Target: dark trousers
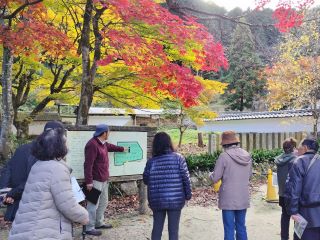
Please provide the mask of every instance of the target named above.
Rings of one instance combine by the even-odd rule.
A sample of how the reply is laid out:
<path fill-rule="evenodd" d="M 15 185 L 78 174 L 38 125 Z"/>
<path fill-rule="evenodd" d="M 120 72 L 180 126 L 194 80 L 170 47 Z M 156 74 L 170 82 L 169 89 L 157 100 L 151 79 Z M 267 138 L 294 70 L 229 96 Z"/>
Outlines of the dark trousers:
<path fill-rule="evenodd" d="M 302 236 L 301 240 L 320 240 L 320 227 L 316 227 L 318 228 L 306 228 Z M 295 233 L 294 236 L 294 240 L 300 240 L 296 235 Z"/>
<path fill-rule="evenodd" d="M 151 240 L 161 240 L 163 228 L 166 216 L 167 213 L 168 215 L 168 224 L 169 240 L 178 240 L 179 238 L 178 233 L 179 235 L 179 225 L 181 213 L 181 210 L 160 210 L 156 211 L 153 211 L 153 227 Z"/>
<path fill-rule="evenodd" d="M 289 238 L 289 234 L 290 216 L 287 212 L 286 209 L 284 201 L 284 197 L 279 197 L 279 205 L 280 205 L 282 209 L 281 220 L 281 239 L 284 240 L 288 240 Z"/>

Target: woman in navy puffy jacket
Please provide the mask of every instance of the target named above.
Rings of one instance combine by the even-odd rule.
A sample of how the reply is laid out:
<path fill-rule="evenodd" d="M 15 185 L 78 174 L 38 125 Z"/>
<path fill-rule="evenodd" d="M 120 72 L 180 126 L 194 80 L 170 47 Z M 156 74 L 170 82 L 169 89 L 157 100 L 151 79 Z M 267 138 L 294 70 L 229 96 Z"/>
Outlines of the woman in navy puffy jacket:
<path fill-rule="evenodd" d="M 154 138 L 152 152 L 153 157 L 147 162 L 143 175 L 143 180 L 146 185 L 148 185 L 148 197 L 149 205 L 153 212 L 153 221 L 152 240 L 159 240 L 161 239 L 164 222 L 167 214 L 168 214 L 168 224 L 169 240 L 178 240 L 179 224 L 181 211 L 185 204 L 186 200 L 190 200 L 192 195 L 191 190 L 190 177 L 186 162 L 183 156 L 175 152 L 173 146 L 170 136 L 164 132 L 158 132 Z"/>

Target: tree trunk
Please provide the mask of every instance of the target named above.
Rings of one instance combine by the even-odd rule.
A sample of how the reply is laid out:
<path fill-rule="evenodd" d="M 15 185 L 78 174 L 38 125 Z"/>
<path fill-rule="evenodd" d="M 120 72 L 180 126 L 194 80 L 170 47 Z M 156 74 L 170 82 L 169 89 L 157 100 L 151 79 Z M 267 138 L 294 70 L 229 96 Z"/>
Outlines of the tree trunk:
<path fill-rule="evenodd" d="M 17 131 L 16 135 L 18 139 L 22 139 L 28 137 L 29 131 L 29 119 L 25 118 L 26 119 L 19 119 L 18 115 L 18 111 L 19 107 L 24 105 L 27 102 L 30 91 L 30 86 L 33 79 L 33 75 L 35 72 L 35 70 L 29 70 L 29 74 L 23 74 L 19 76 L 21 74 L 16 75 L 16 78 L 12 80 L 13 84 L 18 83 L 15 87 L 16 89 L 16 93 L 12 92 L 13 113 L 14 111 L 13 120 L 13 124 L 15 127 Z M 21 73 L 23 68 L 23 64 L 21 64 L 19 73 L 20 72 Z"/>
<path fill-rule="evenodd" d="M 314 119 L 313 132 L 314 137 L 318 138 L 318 129 L 319 113 L 318 114 L 317 110 L 315 110 L 313 115 Z"/>
<path fill-rule="evenodd" d="M 17 139 L 22 139 L 28 137 L 29 129 L 28 130 L 29 126 L 28 120 L 27 122 L 26 119 L 20 120 L 22 119 L 18 119 L 18 108 L 14 106 L 16 104 L 13 104 L 14 108 L 13 106 L 14 115 L 13 120 L 13 124 L 15 127 L 17 131 L 16 134 Z M 15 101 L 14 99 L 13 102 Z"/>
<path fill-rule="evenodd" d="M 319 111 L 317 109 L 317 98 L 315 98 L 313 99 L 312 108 L 313 108 L 312 111 L 312 115 L 314 120 L 313 129 L 313 133 L 314 137 L 318 138 L 318 127 L 319 115 Z"/>
<path fill-rule="evenodd" d="M 318 137 L 317 134 L 318 136 L 317 124 L 316 122 L 314 125 L 313 132 L 315 137 L 317 138 Z"/>
<path fill-rule="evenodd" d="M 3 159 L 8 159 L 9 157 L 12 144 L 12 138 L 11 140 L 12 132 L 13 116 L 12 93 L 12 74 L 13 56 L 9 48 L 3 47 L 3 53 L 2 76 L 1 80 L 2 84 L 2 101 L 1 124 L 1 135 L 0 139 L 1 143 L 1 154 Z"/>
<path fill-rule="evenodd" d="M 29 135 L 29 123 L 31 123 L 27 120 L 29 119 L 24 119 L 21 121 L 14 121 L 14 126 L 15 126 L 17 130 L 17 134 L 16 135 L 17 139 L 24 139 L 28 137 Z"/>
<path fill-rule="evenodd" d="M 181 127 L 179 130 L 180 130 L 179 142 L 178 147 L 180 148 L 182 144 L 183 135 L 185 130 L 184 131 Z"/>
<path fill-rule="evenodd" d="M 240 109 L 239 109 L 241 113 L 244 109 L 244 99 L 243 94 L 240 99 Z"/>
<path fill-rule="evenodd" d="M 48 96 L 44 98 L 33 110 L 30 114 L 29 116 L 33 121 L 38 114 L 40 112 L 45 108 L 50 101 L 52 101 L 52 100 L 51 96 Z"/>
<path fill-rule="evenodd" d="M 200 131 L 198 134 L 198 147 L 204 147 L 203 139 L 203 135 Z"/>
<path fill-rule="evenodd" d="M 82 64 L 82 81 L 80 101 L 77 116 L 76 125 L 88 125 L 88 114 L 90 105 L 92 100 L 93 92 L 93 86 L 92 82 L 93 80 L 90 75 L 90 23 L 92 18 L 93 4 L 92 0 L 87 0 L 85 9 L 83 27 L 81 35 L 81 42 Z"/>

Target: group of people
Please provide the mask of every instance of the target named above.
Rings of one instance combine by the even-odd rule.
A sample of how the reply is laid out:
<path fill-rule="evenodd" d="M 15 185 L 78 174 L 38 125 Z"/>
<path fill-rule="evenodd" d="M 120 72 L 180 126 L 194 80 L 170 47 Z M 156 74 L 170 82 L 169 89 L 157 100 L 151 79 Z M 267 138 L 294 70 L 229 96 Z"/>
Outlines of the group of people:
<path fill-rule="evenodd" d="M 1 176 L 0 187 L 9 187 L 13 190 L 8 192 L 4 201 L 8 205 L 4 220 L 13 221 L 8 240 L 63 239 L 72 239 L 72 223 L 79 223 L 85 225 L 85 233 L 89 235 L 98 236 L 102 234 L 101 229 L 113 228 L 110 223 L 105 222 L 104 215 L 108 203 L 109 165 L 108 152 L 127 152 L 127 148 L 111 144 L 107 142 L 110 132 L 109 127 L 104 124 L 97 125 L 93 137 L 87 143 L 84 150 L 84 186 L 87 193 L 95 189 L 99 191 L 98 201 L 94 203 L 87 200 L 86 208 L 80 206 L 73 195 L 71 183 L 71 169 L 66 165 L 65 158 L 68 152 L 66 141 L 66 130 L 60 122 L 52 121 L 45 125 L 43 133 L 36 138 L 32 143 L 19 147 L 2 172 Z M 298 220 L 300 214 L 309 222 L 302 236 L 303 240 L 320 240 L 320 193 L 319 189 L 320 181 L 320 157 L 316 153 L 319 147 L 316 139 L 310 138 L 304 139 L 296 151 L 296 141 L 292 138 L 284 141 L 283 146 L 284 153 L 275 159 L 279 184 L 279 204 L 282 208 L 281 223 L 281 240 L 289 240 L 289 226 L 290 218 Z M 151 235 L 152 240 L 161 240 L 166 215 L 168 217 L 168 224 L 169 240 L 179 240 L 179 225 L 182 208 L 192 196 L 190 177 L 185 158 L 175 150 L 169 135 L 164 132 L 160 132 L 155 135 L 152 145 L 152 158 L 148 160 L 143 173 L 143 181 L 148 187 L 148 201 L 153 214 L 153 227 Z M 210 175 L 211 180 L 215 183 L 222 181 L 219 193 L 219 201 L 218 205 L 222 212 L 225 240 L 248 240 L 246 226 L 246 212 L 250 205 L 249 181 L 252 175 L 252 159 L 249 153 L 240 147 L 240 142 L 234 131 L 227 131 L 222 133 L 222 141 L 223 151 L 217 160 L 214 170 Z M 299 239 L 295 234 L 294 239 Z"/>
<path fill-rule="evenodd" d="M 281 240 L 289 240 L 289 233 L 290 219 L 297 221 L 301 221 L 301 216 L 307 221 L 307 225 L 300 239 L 295 232 L 293 240 L 320 240 L 320 156 L 317 154 L 319 147 L 316 137 L 307 137 L 297 146 L 296 140 L 292 138 L 286 139 L 283 143 L 283 149 L 284 153 L 274 159 L 277 167 L 277 174 L 279 190 L 279 204 L 282 209 L 280 224 L 281 226 Z M 224 150 L 217 160 L 214 171 L 209 176 L 215 184 L 222 179 L 222 184 L 219 191 L 219 208 L 222 209 L 222 214 L 224 229 L 224 240 L 248 240 L 245 223 L 246 211 L 249 206 L 249 180 L 252 174 L 252 160 L 249 154 L 238 146 L 240 142 L 234 131 L 227 131 L 222 134 L 222 140 L 221 144 Z"/>
<path fill-rule="evenodd" d="M 72 170 L 66 163 L 65 158 L 68 152 L 66 130 L 61 122 L 55 121 L 51 121 L 46 124 L 42 133 L 31 143 L 20 146 L 16 151 L 6 166 L 2 171 L 1 175 L 0 188 L 11 188 L 4 199 L 7 208 L 4 219 L 13 223 L 9 235 L 9 240 L 66 239 L 72 239 L 72 223 L 79 223 L 85 225 L 85 233 L 89 235 L 98 236 L 102 234 L 100 229 L 111 228 L 112 225 L 104 222 L 104 214 L 108 201 L 108 189 L 109 165 L 108 152 L 122 152 L 127 150 L 123 147 L 116 146 L 107 142 L 108 137 L 110 133 L 108 126 L 104 124 L 97 125 L 92 139 L 89 140 L 85 147 L 84 152 L 85 161 L 84 165 L 85 187 L 89 192 L 94 188 L 101 192 L 96 205 L 88 201 L 86 209 L 79 204 L 76 199 L 72 190 L 71 179 L 71 174 Z"/>
<path fill-rule="evenodd" d="M 73 194 L 70 178 L 71 169 L 67 165 L 65 161 L 65 157 L 68 151 L 66 143 L 66 133 L 63 125 L 59 122 L 48 122 L 45 126 L 43 132 L 30 144 L 20 147 L 9 162 L 4 174 L 5 184 L 12 189 L 7 195 L 4 202 L 8 203 L 8 210 L 5 216 L 5 220 L 13 221 L 8 239 L 13 240 L 46 239 L 72 239 L 72 222 L 87 224 L 89 219 L 87 210 L 78 204 Z M 27 168 L 18 170 L 23 167 L 28 166 Z"/>
<path fill-rule="evenodd" d="M 300 221 L 300 215 L 308 222 L 301 238 L 303 240 L 316 240 L 320 239 L 320 177 L 319 173 L 320 169 L 320 157 L 317 153 L 319 148 L 319 145 L 316 138 L 310 137 L 302 140 L 298 147 L 297 146 L 296 140 L 291 138 L 284 141 L 283 146 L 284 153 L 275 159 L 277 170 L 279 190 L 279 204 L 282 208 L 281 221 L 281 239 L 285 240 L 289 239 L 289 229 L 290 217 L 295 221 Z M 298 236 L 294 233 L 294 240 L 299 240 Z"/>
<path fill-rule="evenodd" d="M 290 218 L 298 222 L 301 215 L 308 223 L 300 239 L 295 233 L 294 240 L 320 240 L 320 158 L 318 154 L 319 145 L 316 138 L 309 137 L 302 140 L 298 147 L 294 138 L 286 139 L 283 143 L 283 154 L 275 158 L 277 169 L 279 192 L 279 204 L 282 208 L 281 221 L 281 240 L 289 240 L 289 228 Z M 178 240 L 180 214 L 185 202 L 191 198 L 191 192 L 188 168 L 183 157 L 174 151 L 170 137 L 165 133 L 158 133 L 155 137 L 153 144 L 153 158 L 148 161 L 143 174 L 145 184 L 148 185 L 148 195 L 149 205 L 153 212 L 153 221 L 152 240 L 161 239 L 163 224 L 167 213 L 168 216 L 168 224 L 169 240 Z M 219 199 L 218 206 L 222 211 L 222 216 L 225 240 L 247 240 L 246 219 L 246 212 L 250 205 L 250 195 L 249 182 L 252 175 L 252 159 L 249 153 L 240 147 L 239 139 L 234 131 L 227 131 L 222 133 L 221 143 L 223 150 L 216 162 L 214 171 L 209 174 L 214 184 L 222 181 L 219 191 Z"/>

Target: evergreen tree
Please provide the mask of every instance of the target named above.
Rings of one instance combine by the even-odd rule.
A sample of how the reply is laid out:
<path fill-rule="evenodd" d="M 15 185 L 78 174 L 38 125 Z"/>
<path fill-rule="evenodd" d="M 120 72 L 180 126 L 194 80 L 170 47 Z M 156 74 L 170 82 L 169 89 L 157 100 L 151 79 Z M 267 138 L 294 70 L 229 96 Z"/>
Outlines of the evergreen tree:
<path fill-rule="evenodd" d="M 223 97 L 226 105 L 227 105 L 227 109 L 243 111 L 245 109 L 251 109 L 253 105 L 253 101 L 263 95 L 266 82 L 263 78 L 258 75 L 262 66 L 261 60 L 256 51 L 254 38 L 249 27 L 239 23 L 232 35 L 231 44 L 228 50 L 228 57 L 230 66 L 229 70 L 223 79 L 223 80 L 229 84 L 227 89 Z M 243 23 L 246 20 L 242 19 Z"/>

